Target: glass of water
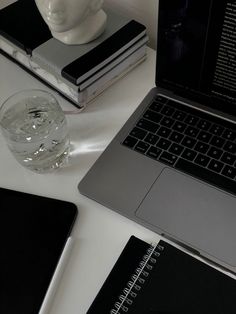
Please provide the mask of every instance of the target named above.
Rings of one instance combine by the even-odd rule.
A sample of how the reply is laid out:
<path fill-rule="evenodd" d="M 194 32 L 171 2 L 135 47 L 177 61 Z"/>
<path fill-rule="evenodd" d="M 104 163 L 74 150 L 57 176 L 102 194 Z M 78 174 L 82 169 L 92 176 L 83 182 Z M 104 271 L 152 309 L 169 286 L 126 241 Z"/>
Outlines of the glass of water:
<path fill-rule="evenodd" d="M 70 143 L 68 133 L 67 123 L 65 115 L 55 97 L 51 94 L 45 91 L 39 90 L 23 90 L 11 96 L 4 102 L 0 108 L 0 126 L 2 133 L 6 140 L 7 145 L 17 161 L 22 165 L 31 170 L 39 173 L 50 172 L 62 166 L 67 162 L 70 148 Z"/>

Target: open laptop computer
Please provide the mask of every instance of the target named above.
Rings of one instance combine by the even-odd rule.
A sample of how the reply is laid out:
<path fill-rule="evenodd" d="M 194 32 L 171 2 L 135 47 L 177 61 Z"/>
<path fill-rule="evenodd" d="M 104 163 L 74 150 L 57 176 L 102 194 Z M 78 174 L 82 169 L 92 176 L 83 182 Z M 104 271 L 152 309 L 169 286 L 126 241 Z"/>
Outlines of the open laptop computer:
<path fill-rule="evenodd" d="M 236 9 L 235 1 L 199 0 L 159 0 L 159 6 L 156 74 L 156 87 L 151 90 L 79 184 L 79 192 L 160 234 L 180 243 L 232 272 L 236 272 L 236 123 L 236 23 L 235 19 Z"/>

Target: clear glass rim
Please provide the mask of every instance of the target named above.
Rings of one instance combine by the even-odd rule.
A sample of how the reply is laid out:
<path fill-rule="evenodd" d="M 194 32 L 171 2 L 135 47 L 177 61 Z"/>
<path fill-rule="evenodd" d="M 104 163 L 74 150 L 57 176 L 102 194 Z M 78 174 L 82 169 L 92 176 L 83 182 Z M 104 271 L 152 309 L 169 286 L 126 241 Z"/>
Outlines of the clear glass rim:
<path fill-rule="evenodd" d="M 42 89 L 38 89 L 37 88 L 33 89 L 24 89 L 16 92 L 12 94 L 5 99 L 0 107 L 0 111 L 1 109 L 5 103 L 9 101 L 12 98 L 18 95 L 25 93 L 35 92 L 39 92 L 45 94 L 47 94 L 56 99 L 54 95 L 50 92 Z"/>
<path fill-rule="evenodd" d="M 0 107 L 0 120 L 1 122 L 3 111 L 3 110 L 6 105 L 9 101 L 10 100 L 16 96 L 22 94 L 26 93 L 30 94 L 32 92 L 41 93 L 47 95 L 49 95 L 51 97 L 59 104 L 55 96 L 50 92 L 46 90 L 34 88 L 30 89 L 24 89 L 16 92 L 7 97 L 3 102 Z M 37 96 L 36 94 L 35 96 Z"/>

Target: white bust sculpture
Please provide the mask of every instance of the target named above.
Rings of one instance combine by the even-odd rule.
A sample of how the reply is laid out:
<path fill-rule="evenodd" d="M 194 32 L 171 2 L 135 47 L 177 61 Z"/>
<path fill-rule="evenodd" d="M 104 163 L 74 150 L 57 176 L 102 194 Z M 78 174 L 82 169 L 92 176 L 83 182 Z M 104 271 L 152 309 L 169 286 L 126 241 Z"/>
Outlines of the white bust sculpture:
<path fill-rule="evenodd" d="M 35 0 L 38 9 L 51 32 L 53 37 L 66 44 L 72 45 L 75 44 L 84 44 L 89 42 L 101 35 L 105 28 L 107 19 L 106 13 L 102 10 L 103 0 Z"/>

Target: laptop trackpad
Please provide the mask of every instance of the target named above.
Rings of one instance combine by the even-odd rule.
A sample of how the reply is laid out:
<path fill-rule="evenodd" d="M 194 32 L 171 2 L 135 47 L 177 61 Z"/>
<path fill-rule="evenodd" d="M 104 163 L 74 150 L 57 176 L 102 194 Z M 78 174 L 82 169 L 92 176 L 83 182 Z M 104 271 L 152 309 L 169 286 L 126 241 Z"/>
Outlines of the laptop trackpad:
<path fill-rule="evenodd" d="M 165 234 L 194 248 L 204 254 L 205 253 L 232 266 L 236 266 L 236 198 L 215 188 L 169 168 L 165 168 L 153 185 L 136 212 L 136 216 L 142 220 L 159 233 Z"/>

